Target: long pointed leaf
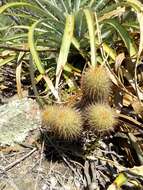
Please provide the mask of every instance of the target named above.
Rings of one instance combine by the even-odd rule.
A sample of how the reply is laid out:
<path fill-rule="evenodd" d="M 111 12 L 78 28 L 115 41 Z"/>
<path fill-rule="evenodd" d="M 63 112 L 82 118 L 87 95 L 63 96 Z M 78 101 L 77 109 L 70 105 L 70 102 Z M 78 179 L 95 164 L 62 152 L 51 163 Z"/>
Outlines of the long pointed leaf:
<path fill-rule="evenodd" d="M 128 3 L 127 4 L 132 6 L 136 11 L 143 11 L 143 5 L 140 1 L 136 0 L 126 0 L 124 1 Z"/>
<path fill-rule="evenodd" d="M 143 50 L 143 12 L 139 12 L 138 14 L 137 12 L 137 15 L 140 27 L 140 38 L 139 47 L 138 56 L 139 58 Z"/>
<path fill-rule="evenodd" d="M 12 61 L 16 58 L 16 55 L 12 55 L 14 56 L 11 56 L 5 59 L 3 59 L 1 60 L 0 58 L 0 67 Z"/>
<path fill-rule="evenodd" d="M 103 45 L 103 49 L 108 55 L 109 56 L 115 61 L 117 55 L 114 49 L 109 46 L 109 45 L 105 43 L 101 44 Z"/>
<path fill-rule="evenodd" d="M 32 57 L 32 58 L 34 61 L 34 62 L 36 65 L 38 69 L 41 74 L 45 74 L 45 71 L 43 67 L 37 51 L 36 48 L 34 41 L 34 31 L 36 27 L 41 21 L 41 20 L 36 22 L 30 27 L 28 35 L 28 42 L 30 50 Z"/>
<path fill-rule="evenodd" d="M 38 8 L 38 7 L 33 5 L 29 3 L 23 2 L 16 2 L 12 3 L 8 3 L 4 5 L 1 7 L 0 8 L 0 14 L 1 14 L 9 8 L 14 7 L 16 7 L 27 6 L 31 8 L 36 9 L 36 10 L 42 12 L 43 13 L 45 12 L 41 10 L 43 9 Z"/>
<path fill-rule="evenodd" d="M 89 35 L 90 42 L 91 56 L 91 62 L 92 66 L 95 66 L 97 61 L 96 58 L 96 52 L 95 39 L 95 35 L 94 20 L 93 13 L 87 9 L 85 10 L 84 11 L 85 14 L 88 27 Z"/>
<path fill-rule="evenodd" d="M 46 0 L 41 0 L 44 4 L 45 2 L 45 4 L 47 7 L 47 11 L 46 12 L 52 16 L 54 19 L 54 17 L 58 20 L 64 21 L 65 20 L 64 13 L 63 15 L 64 9 L 62 13 L 62 10 L 58 7 L 53 5 L 53 4 Z"/>
<path fill-rule="evenodd" d="M 29 3 L 21 2 L 17 2 L 13 3 L 10 3 L 6 4 L 1 7 L 0 8 L 0 15 L 2 13 L 9 8 L 13 7 L 26 6 L 30 6 L 30 4 Z"/>
<path fill-rule="evenodd" d="M 109 19 L 110 20 L 107 20 L 106 19 L 105 24 L 109 24 L 110 25 L 117 31 L 124 42 L 125 46 L 126 46 L 129 53 L 131 57 L 135 56 L 137 52 L 136 47 L 133 41 L 129 35 L 127 31 L 118 21 Z"/>
<path fill-rule="evenodd" d="M 37 51 L 36 48 L 34 41 L 34 31 L 36 27 L 41 21 L 42 20 L 40 20 L 36 22 L 30 27 L 28 35 L 28 42 L 30 50 L 32 57 L 32 58 L 34 61 L 34 62 L 36 65 L 40 73 L 44 79 L 49 88 L 57 100 L 59 100 L 58 92 L 55 89 L 52 82 L 46 74 L 45 76 L 45 71 L 42 65 L 42 63 L 39 56 Z"/>
<path fill-rule="evenodd" d="M 74 28 L 74 16 L 72 15 L 68 15 L 66 19 L 65 29 L 64 32 L 61 46 L 59 56 L 57 63 L 56 76 L 56 84 L 55 86 L 57 90 L 58 86 L 61 74 L 64 67 L 67 61 L 67 59 L 70 47 L 72 40 Z"/>

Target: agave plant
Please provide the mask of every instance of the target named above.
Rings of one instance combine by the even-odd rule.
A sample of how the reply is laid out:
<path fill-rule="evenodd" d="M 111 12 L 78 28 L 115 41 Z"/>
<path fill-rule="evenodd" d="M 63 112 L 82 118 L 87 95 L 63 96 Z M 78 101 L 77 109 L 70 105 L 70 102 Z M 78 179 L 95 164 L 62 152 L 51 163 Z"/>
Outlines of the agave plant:
<path fill-rule="evenodd" d="M 95 66 L 98 62 L 101 63 L 108 60 L 108 63 L 114 63 L 119 52 L 114 49 L 118 47 L 117 43 L 120 42 L 124 45 L 127 50 L 127 54 L 131 57 L 137 58 L 137 49 L 132 39 L 132 35 L 128 34 L 135 32 L 135 23 L 137 28 L 142 24 L 137 21 L 137 16 L 132 18 L 130 24 L 126 22 L 126 18 L 129 18 L 130 12 L 139 14 L 142 4 L 136 0 L 135 1 L 129 0 L 116 1 L 102 0 L 95 1 L 93 0 L 50 0 L 48 1 L 44 0 L 20 1 L 5 1 L 5 4 L 0 9 L 0 14 L 9 17 L 13 22 L 12 26 L 10 25 L 6 34 L 4 33 L 1 38 L 1 52 L 8 48 L 10 52 L 6 58 L 2 58 L 0 64 L 3 65 L 15 61 L 20 64 L 23 59 L 29 63 L 32 57 L 34 63 L 34 67 L 30 66 L 33 73 L 38 69 L 38 74 L 36 79 L 36 83 L 44 79 L 47 90 L 47 86 L 59 101 L 58 89 L 62 71 L 65 70 L 64 75 L 66 80 L 71 82 L 69 73 L 73 73 L 73 71 L 78 74 L 83 67 L 81 59 L 82 58 L 85 62 L 90 61 L 91 65 Z M 18 93 L 20 90 L 20 72 L 17 72 Z M 49 77 L 51 69 L 57 74 L 55 76 Z M 139 44 L 139 53 L 142 49 L 142 43 Z M 76 61 L 77 54 L 81 58 Z M 35 84 L 33 77 L 33 88 Z M 130 11 L 132 7 L 134 11 Z M 73 62 L 77 62 L 73 66 Z"/>

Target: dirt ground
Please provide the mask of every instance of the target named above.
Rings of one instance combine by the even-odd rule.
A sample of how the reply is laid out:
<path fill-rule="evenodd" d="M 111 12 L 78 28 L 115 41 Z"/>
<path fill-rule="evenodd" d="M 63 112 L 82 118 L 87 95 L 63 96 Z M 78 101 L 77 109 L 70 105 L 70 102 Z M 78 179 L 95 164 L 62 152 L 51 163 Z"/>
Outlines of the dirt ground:
<path fill-rule="evenodd" d="M 41 146 L 39 142 L 36 146 L 32 141 L 30 146 L 30 140 L 34 138 L 35 133 L 32 137 L 30 134 L 30 138 L 22 145 L 18 145 L 14 147 L 8 147 L 0 151 L 0 190 L 58 190 L 67 190 L 82 189 L 83 183 L 83 177 L 80 165 L 74 161 L 72 162 L 71 157 L 70 159 L 64 155 L 56 155 L 59 153 L 49 146 L 49 151 L 47 146 L 45 146 L 43 141 Z M 76 169 L 74 168 L 76 164 Z"/>

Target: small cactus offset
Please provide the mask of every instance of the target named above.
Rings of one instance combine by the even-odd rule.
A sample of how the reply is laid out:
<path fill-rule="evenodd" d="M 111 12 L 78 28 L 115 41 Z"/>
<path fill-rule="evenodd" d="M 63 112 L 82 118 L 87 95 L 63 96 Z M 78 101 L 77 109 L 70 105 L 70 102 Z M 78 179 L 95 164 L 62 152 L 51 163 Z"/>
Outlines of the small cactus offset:
<path fill-rule="evenodd" d="M 108 76 L 106 71 L 104 67 L 102 66 L 97 66 L 94 68 L 92 67 L 87 70 L 84 74 L 81 81 L 81 89 L 83 94 L 82 99 L 85 104 L 96 103 L 103 103 L 108 102 L 108 98 L 110 93 L 111 87 L 111 82 L 109 76 Z"/>
<path fill-rule="evenodd" d="M 114 127 L 117 123 L 116 114 L 112 108 L 107 104 L 102 104 L 96 103 L 98 104 L 93 104 L 87 107 L 89 108 L 86 109 L 85 116 L 86 120 L 89 126 L 93 131 L 102 132 L 107 132 L 113 130 Z"/>
<path fill-rule="evenodd" d="M 49 126 L 51 129 L 51 130 L 55 135 L 64 139 L 73 140 L 71 139 L 76 139 L 80 136 L 82 129 L 82 119 L 80 113 L 75 109 L 70 107 L 54 105 L 52 106 L 48 106 L 43 110 L 43 114 L 42 115 L 45 126 Z"/>

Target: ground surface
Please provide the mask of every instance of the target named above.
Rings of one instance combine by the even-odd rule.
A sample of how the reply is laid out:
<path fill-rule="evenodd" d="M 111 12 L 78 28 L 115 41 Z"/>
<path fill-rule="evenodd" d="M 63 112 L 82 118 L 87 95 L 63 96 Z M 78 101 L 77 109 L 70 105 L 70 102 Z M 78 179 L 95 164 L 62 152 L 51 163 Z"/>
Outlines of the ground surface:
<path fill-rule="evenodd" d="M 56 158 L 54 151 L 50 150 L 50 151 L 47 155 L 47 151 L 48 150 L 44 151 L 44 147 L 37 147 L 33 144 L 30 145 L 30 141 L 28 139 L 28 146 L 23 147 L 21 146 L 16 146 L 2 150 L 0 154 L 0 189 L 11 190 L 36 190 L 42 189 L 40 190 L 57 189 L 77 189 L 77 187 L 81 188 L 82 178 L 79 167 L 77 167 L 77 171 L 74 171 L 71 164 L 69 163 L 67 158 L 61 155 Z"/>

